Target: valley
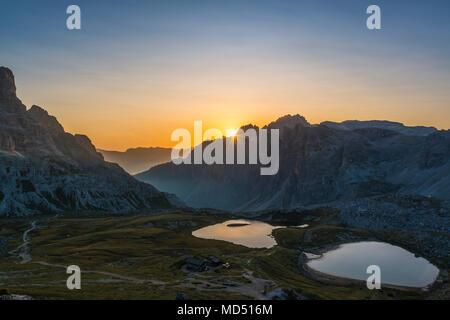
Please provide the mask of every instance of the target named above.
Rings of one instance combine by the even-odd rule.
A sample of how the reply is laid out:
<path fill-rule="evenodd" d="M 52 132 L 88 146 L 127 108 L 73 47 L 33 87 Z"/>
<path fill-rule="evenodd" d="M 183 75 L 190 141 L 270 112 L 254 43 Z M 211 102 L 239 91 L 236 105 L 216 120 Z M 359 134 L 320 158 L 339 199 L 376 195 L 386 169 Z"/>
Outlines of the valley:
<path fill-rule="evenodd" d="M 450 300 L 450 18 L 450 1 L 379 1 L 387 4 L 369 5 L 359 1 L 85 1 L 68 7 L 59 1 L 3 1 L 0 15 L 2 46 L 0 53 L 0 300 L 62 300 L 66 310 L 60 313 L 44 302 L 42 311 L 10 304 L 15 317 L 30 319 L 22 311 L 39 314 L 87 313 L 79 301 L 102 300 L 98 313 L 110 310 L 116 317 L 127 318 L 132 312 L 151 317 L 204 318 L 274 317 L 286 319 L 305 316 L 309 304 L 314 315 L 328 311 L 336 318 L 340 306 L 345 317 L 366 315 L 351 306 L 326 300 L 413 300 L 413 308 L 394 303 L 403 314 L 422 308 L 422 300 Z M 142 300 L 143 311 L 125 306 L 120 300 Z M 322 300 L 318 303 L 278 302 L 273 300 Z M 408 28 L 412 21 L 420 21 L 420 28 Z M 383 307 L 364 308 L 378 314 Z"/>
<path fill-rule="evenodd" d="M 7 287 L 11 293 L 30 296 L 34 299 L 175 299 L 180 296 L 189 299 L 404 299 L 449 298 L 447 270 L 445 261 L 432 257 L 424 256 L 441 270 L 438 280 L 429 290 L 400 290 L 396 288 L 385 288 L 372 291 L 367 289 L 364 282 L 333 283 L 316 279 L 305 272 L 300 261 L 302 252 L 317 252 L 324 248 L 347 242 L 366 240 L 378 240 L 397 244 L 415 252 L 422 252 L 421 243 L 409 243 L 407 233 L 394 233 L 381 230 L 368 230 L 335 225 L 336 211 L 327 208 L 287 215 L 266 212 L 257 219 L 277 221 L 274 225 L 285 224 L 285 228 L 275 229 L 272 233 L 278 245 L 271 248 L 251 248 L 222 241 L 201 239 L 193 236 L 192 232 L 206 226 L 244 217 L 227 213 L 173 211 L 166 214 L 126 216 L 57 216 L 51 215 L 28 218 L 0 219 L 0 237 L 7 240 L 0 249 L 0 287 Z M 216 257 L 230 266 L 213 268 L 203 272 L 188 271 L 185 266 L 186 260 L 193 257 L 205 259 Z M 80 266 L 82 273 L 82 289 L 70 291 L 66 287 L 66 267 L 73 264 Z M 16 248 L 28 249 L 25 260 Z M 294 227 L 302 224 L 310 224 L 307 228 Z"/>
<path fill-rule="evenodd" d="M 281 134 L 280 173 L 275 176 L 260 176 L 258 166 L 181 165 L 161 164 L 133 177 L 126 172 L 156 165 L 167 156 L 168 149 L 153 148 L 129 150 L 124 153 L 99 152 L 87 136 L 68 133 L 53 115 L 35 105 L 28 109 L 17 97 L 14 76 L 8 68 L 0 68 L 0 298 L 65 299 L 427 299 L 448 299 L 449 233 L 449 131 L 420 127 L 407 127 L 399 123 L 376 121 L 310 124 L 300 115 L 282 117 L 263 128 L 279 129 Z M 368 290 L 365 282 L 319 274 L 308 269 L 306 257 L 313 257 L 344 244 L 365 241 L 385 242 L 405 249 L 427 260 L 440 271 L 432 286 L 424 288 L 385 287 L 381 290 Z M 79 266 L 82 274 L 81 290 L 68 290 L 66 268 L 71 265 Z M 104 159 L 114 156 L 126 169 Z"/>

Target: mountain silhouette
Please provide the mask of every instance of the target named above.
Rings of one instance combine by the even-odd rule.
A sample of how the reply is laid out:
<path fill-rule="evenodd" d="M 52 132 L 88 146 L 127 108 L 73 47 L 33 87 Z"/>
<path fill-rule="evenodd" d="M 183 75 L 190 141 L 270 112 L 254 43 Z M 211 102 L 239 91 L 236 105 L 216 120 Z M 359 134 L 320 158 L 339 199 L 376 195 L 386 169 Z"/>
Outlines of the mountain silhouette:
<path fill-rule="evenodd" d="M 132 174 L 136 174 L 147 170 L 157 165 L 171 161 L 171 148 L 149 147 L 151 148 L 133 148 L 129 149 L 124 152 L 103 150 L 99 149 L 98 151 L 103 155 L 106 161 L 116 163 L 129 173 Z"/>
<path fill-rule="evenodd" d="M 116 164 L 105 162 L 102 154 L 98 152 L 87 136 L 67 133 L 57 119 L 38 106 L 33 106 L 28 110 L 17 97 L 14 75 L 8 68 L 0 67 L 0 215 L 13 216 L 55 212 L 102 211 L 114 213 L 123 213 L 150 209 L 154 210 L 171 207 L 168 196 L 150 185 L 137 181 Z"/>
<path fill-rule="evenodd" d="M 231 210 L 247 210 L 282 209 L 323 204 L 339 201 L 346 201 L 387 194 L 417 195 L 450 200 L 450 131 L 424 127 L 408 127 L 403 124 L 385 121 L 346 121 L 342 123 L 327 122 L 317 125 L 312 125 L 299 115 L 287 115 L 269 124 L 266 128 L 275 128 L 280 130 L 280 169 L 277 175 L 269 176 L 260 176 L 260 165 L 176 165 L 172 163 L 162 164 L 136 176 L 139 180 L 151 183 L 161 190 L 174 193 L 187 204 L 196 207 L 206 207 Z"/>

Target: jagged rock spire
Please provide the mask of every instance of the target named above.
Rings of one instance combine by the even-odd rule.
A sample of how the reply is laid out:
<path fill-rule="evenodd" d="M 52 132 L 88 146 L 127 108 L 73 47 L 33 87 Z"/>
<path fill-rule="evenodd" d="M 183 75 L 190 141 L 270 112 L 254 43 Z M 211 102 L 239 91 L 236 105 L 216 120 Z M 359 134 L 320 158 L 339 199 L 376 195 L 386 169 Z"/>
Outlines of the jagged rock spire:
<path fill-rule="evenodd" d="M 16 89 L 14 77 L 13 72 L 9 69 L 5 67 L 0 67 L 0 109 L 9 112 L 23 112 L 27 109 L 22 103 L 16 96 Z"/>
<path fill-rule="evenodd" d="M 310 127 L 311 125 L 304 117 L 298 114 L 294 115 L 289 114 L 279 118 L 275 121 L 271 123 L 266 127 L 271 128 L 277 128 L 279 129 L 287 127 L 288 128 L 293 128 L 298 125 L 302 127 Z"/>

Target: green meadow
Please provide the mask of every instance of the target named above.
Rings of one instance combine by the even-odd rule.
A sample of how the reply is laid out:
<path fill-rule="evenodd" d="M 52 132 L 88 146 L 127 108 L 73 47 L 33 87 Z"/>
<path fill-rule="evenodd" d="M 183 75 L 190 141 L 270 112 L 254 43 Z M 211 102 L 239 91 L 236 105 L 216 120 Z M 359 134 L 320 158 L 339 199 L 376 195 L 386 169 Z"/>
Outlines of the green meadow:
<path fill-rule="evenodd" d="M 199 228 L 237 217 L 226 214 L 193 214 L 178 212 L 149 216 L 145 215 L 124 217 L 111 216 L 99 217 L 53 217 L 49 216 L 26 219 L 0 219 L 0 237 L 8 241 L 0 251 L 0 287 L 8 288 L 11 293 L 28 295 L 35 299 L 174 299 L 181 291 L 190 299 L 260 299 L 275 289 L 281 289 L 290 294 L 295 293 L 306 299 L 420 299 L 447 296 L 447 286 L 439 287 L 428 292 L 392 289 L 368 290 L 363 282 L 344 285 L 325 283 L 313 279 L 305 273 L 299 261 L 300 251 L 308 251 L 342 242 L 369 239 L 384 239 L 389 236 L 377 232 L 354 229 L 328 224 L 334 219 L 334 213 L 329 210 L 315 212 L 313 221 L 304 219 L 307 215 L 289 215 L 289 221 L 281 215 L 274 214 L 261 216 L 261 220 L 273 220 L 276 226 L 282 223 L 297 224 L 309 223 L 309 227 L 304 229 L 293 227 L 274 230 L 273 235 L 279 244 L 269 249 L 254 249 L 222 241 L 200 239 L 192 236 L 192 232 Z M 187 271 L 184 261 L 190 257 L 208 258 L 213 256 L 229 264 L 229 268 L 221 267 L 201 273 Z M 23 243 L 23 232 L 30 228 L 31 219 L 36 220 L 36 228 L 29 233 L 31 261 L 22 264 L 20 256 L 10 252 Z M 70 265 L 78 265 L 82 272 L 81 290 L 67 290 L 66 283 L 68 275 L 65 268 Z M 400 234 L 396 240 L 390 235 L 391 241 L 407 245 L 407 237 Z"/>

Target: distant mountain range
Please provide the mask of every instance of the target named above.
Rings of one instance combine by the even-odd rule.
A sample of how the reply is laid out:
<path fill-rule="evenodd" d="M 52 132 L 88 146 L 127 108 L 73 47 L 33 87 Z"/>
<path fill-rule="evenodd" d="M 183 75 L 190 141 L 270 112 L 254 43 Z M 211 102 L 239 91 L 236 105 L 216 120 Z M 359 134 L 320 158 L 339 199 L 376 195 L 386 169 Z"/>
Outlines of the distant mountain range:
<path fill-rule="evenodd" d="M 18 216 L 41 213 L 86 211 L 122 213 L 169 208 L 176 204 L 232 210 L 282 209 L 349 201 L 387 194 L 418 195 L 450 200 L 450 131 L 426 127 L 409 127 L 400 123 L 385 121 L 364 121 L 324 122 L 320 124 L 311 124 L 299 115 L 281 117 L 264 128 L 280 129 L 280 170 L 276 176 L 260 176 L 260 165 L 175 165 L 170 162 L 170 149 L 158 148 L 146 148 L 130 149 L 125 152 L 97 151 L 87 136 L 67 133 L 57 119 L 38 106 L 27 109 L 17 97 L 13 73 L 8 68 L 0 67 L 0 216 Z M 133 177 L 116 164 L 104 161 L 104 156 L 109 161 L 116 162 L 132 173 L 152 168 Z"/>
<path fill-rule="evenodd" d="M 98 153 L 87 136 L 67 134 L 55 117 L 51 116 L 43 109 L 34 105 L 28 110 L 17 97 L 13 72 L 5 67 L 0 67 L 0 216 L 19 216 L 40 213 L 88 211 L 102 211 L 116 213 L 123 213 L 146 209 L 159 209 L 171 207 L 169 199 L 174 199 L 173 196 L 162 193 L 150 185 L 136 180 L 117 165 L 104 161 L 102 154 Z"/>
<path fill-rule="evenodd" d="M 450 130 L 438 130 L 431 127 L 409 127 L 399 123 L 384 121 L 346 121 L 341 123 L 325 122 L 318 125 L 312 125 L 299 115 L 289 115 L 276 120 L 264 128 L 280 128 L 280 169 L 278 174 L 273 176 L 260 176 L 259 165 L 176 165 L 169 163 L 157 166 L 136 176 L 140 180 L 155 185 L 158 189 L 174 193 L 188 205 L 196 207 L 206 207 L 231 210 L 257 210 L 273 208 L 280 209 L 352 200 L 391 193 L 428 196 L 444 199 L 450 199 Z"/>
<path fill-rule="evenodd" d="M 157 165 L 171 161 L 171 148 L 149 147 L 151 148 L 137 148 L 129 149 L 124 152 L 114 151 L 98 150 L 104 157 L 106 161 L 116 163 L 120 165 L 126 171 L 131 174 L 136 174 L 148 170 L 153 167 Z"/>
<path fill-rule="evenodd" d="M 410 136 L 426 136 L 430 134 L 438 131 L 435 127 L 414 126 L 410 127 L 397 122 L 375 120 L 369 121 L 348 120 L 340 123 L 333 122 L 329 121 L 323 122 L 321 124 L 335 129 L 348 130 L 375 128 L 389 130 L 400 133 L 400 134 Z"/>

